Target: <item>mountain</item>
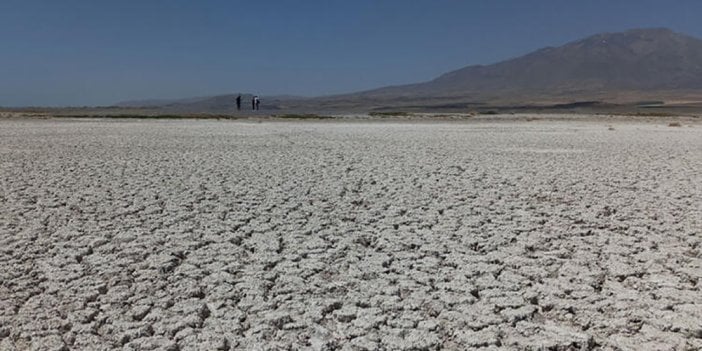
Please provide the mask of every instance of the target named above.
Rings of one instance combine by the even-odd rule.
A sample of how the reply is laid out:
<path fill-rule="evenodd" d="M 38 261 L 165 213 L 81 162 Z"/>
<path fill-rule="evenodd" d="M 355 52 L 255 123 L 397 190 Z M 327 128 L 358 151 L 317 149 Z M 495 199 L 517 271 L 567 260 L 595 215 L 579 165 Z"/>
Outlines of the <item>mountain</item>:
<path fill-rule="evenodd" d="M 559 95 L 630 91 L 702 90 L 702 40 L 661 28 L 651 29 L 637 29 L 624 32 L 598 34 L 554 48 L 547 47 L 520 57 L 490 65 L 470 66 L 447 73 L 429 82 L 384 88 L 358 93 L 362 97 L 388 98 L 422 96 L 442 96 L 446 97 L 471 95 L 477 97 L 504 96 Z"/>
<path fill-rule="evenodd" d="M 156 99 L 125 101 L 115 104 L 113 107 L 138 109 L 142 108 L 158 110 L 158 112 L 165 113 L 212 114 L 210 113 L 223 114 L 228 114 L 234 112 L 235 108 L 235 100 L 238 94 L 225 94 L 227 95 L 208 96 L 191 98 L 175 99 Z M 279 104 L 293 101 L 300 103 L 308 98 L 291 95 L 277 95 L 261 97 L 263 103 L 262 110 L 280 110 Z M 254 95 L 247 93 L 241 93 L 242 103 L 241 112 L 246 113 L 251 110 L 251 101 Z"/>
<path fill-rule="evenodd" d="M 215 97 L 211 96 L 206 96 L 204 97 L 183 98 L 177 99 L 151 99 L 137 100 L 123 101 L 116 104 L 113 106 L 120 107 L 155 107 L 172 105 L 181 104 L 189 104 L 201 102 Z"/>
<path fill-rule="evenodd" d="M 702 40 L 663 28 L 629 30 L 624 32 L 598 34 L 557 47 L 542 48 L 526 55 L 493 64 L 469 66 L 442 75 L 431 81 L 414 84 L 388 87 L 348 94 L 310 98 L 264 99 L 266 109 L 298 110 L 324 109 L 367 109 L 398 106 L 425 107 L 457 106 L 461 108 L 472 103 L 530 104 L 541 101 L 560 103 L 594 100 L 599 101 L 661 99 L 687 96 L 702 97 Z M 169 102 L 170 108 L 203 111 L 209 108 L 219 111 L 231 107 L 232 96 L 220 96 L 191 101 Z"/>
<path fill-rule="evenodd" d="M 164 113 L 229 113 L 233 112 L 235 104 L 236 94 L 223 95 L 178 99 L 162 99 L 142 100 L 126 101 L 115 104 L 115 107 L 130 108 L 143 108 L 156 109 Z M 253 96 L 252 94 L 241 94 L 242 98 L 242 110 L 247 111 Z"/>

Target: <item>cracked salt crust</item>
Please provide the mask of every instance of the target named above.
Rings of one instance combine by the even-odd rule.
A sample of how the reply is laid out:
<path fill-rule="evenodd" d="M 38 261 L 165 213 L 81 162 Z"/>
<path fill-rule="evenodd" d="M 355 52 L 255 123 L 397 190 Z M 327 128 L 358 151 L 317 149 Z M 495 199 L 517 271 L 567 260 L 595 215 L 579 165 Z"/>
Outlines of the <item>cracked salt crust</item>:
<path fill-rule="evenodd" d="M 287 349 L 340 350 L 533 349 L 662 349 L 693 350 L 702 348 L 701 237 L 702 130 L 696 125 L 691 128 L 667 128 L 665 122 L 655 123 L 605 122 L 357 123 L 248 123 L 221 121 L 128 121 L 2 120 L 0 146 L 0 350 L 268 350 Z"/>

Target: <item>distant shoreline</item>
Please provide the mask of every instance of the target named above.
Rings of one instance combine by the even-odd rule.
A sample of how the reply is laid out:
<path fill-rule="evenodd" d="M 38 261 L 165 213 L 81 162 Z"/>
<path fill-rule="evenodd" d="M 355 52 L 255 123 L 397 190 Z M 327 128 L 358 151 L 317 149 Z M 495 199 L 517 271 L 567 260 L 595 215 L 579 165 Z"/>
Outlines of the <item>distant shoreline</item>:
<path fill-rule="evenodd" d="M 63 120 L 107 120 L 164 121 L 233 121 L 262 123 L 266 122 L 317 123 L 344 123 L 367 122 L 409 123 L 476 122 L 550 122 L 650 122 L 681 123 L 687 125 L 696 125 L 702 123 L 702 116 L 697 115 L 643 114 L 600 114 L 570 112 L 566 113 L 553 112 L 543 113 L 430 113 L 411 113 L 405 112 L 376 114 L 370 113 L 312 114 L 273 114 L 269 113 L 246 115 L 205 114 L 96 114 L 23 112 L 0 110 L 0 120 L 44 120 L 48 119 Z"/>

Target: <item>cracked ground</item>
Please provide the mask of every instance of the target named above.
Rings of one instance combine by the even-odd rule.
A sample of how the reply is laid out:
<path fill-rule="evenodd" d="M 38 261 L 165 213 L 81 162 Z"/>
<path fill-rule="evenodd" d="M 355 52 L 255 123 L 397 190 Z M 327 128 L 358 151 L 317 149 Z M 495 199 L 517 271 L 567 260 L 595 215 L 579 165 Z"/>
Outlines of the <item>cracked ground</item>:
<path fill-rule="evenodd" d="M 608 129 L 604 122 L 558 121 L 442 123 L 255 123 L 224 121 L 47 120 L 0 120 L 0 350 L 693 350 L 702 350 L 702 129 L 699 124 L 674 128 L 663 122 L 618 122 Z"/>

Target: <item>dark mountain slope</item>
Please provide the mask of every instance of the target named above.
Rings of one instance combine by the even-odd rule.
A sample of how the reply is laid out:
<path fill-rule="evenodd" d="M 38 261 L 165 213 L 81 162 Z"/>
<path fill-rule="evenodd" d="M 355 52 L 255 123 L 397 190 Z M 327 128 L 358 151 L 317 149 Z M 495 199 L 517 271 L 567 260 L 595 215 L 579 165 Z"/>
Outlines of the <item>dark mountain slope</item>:
<path fill-rule="evenodd" d="M 554 48 L 544 48 L 520 57 L 489 65 L 470 66 L 447 73 L 431 81 L 408 85 L 387 87 L 354 93 L 313 98 L 263 98 L 265 110 L 353 110 L 389 107 L 438 108 L 454 106 L 459 109 L 474 103 L 488 102 L 494 104 L 568 103 L 575 101 L 624 101 L 629 102 L 643 100 L 693 100 L 702 96 L 702 40 L 661 28 L 648 29 L 636 29 L 623 32 L 598 34 Z M 172 111 L 199 112 L 226 112 L 232 110 L 234 96 L 224 95 L 215 97 L 170 101 L 161 105 L 165 109 Z M 145 105 L 154 106 L 153 101 L 146 101 Z"/>
<path fill-rule="evenodd" d="M 702 40 L 673 32 L 667 29 L 638 29 L 624 32 L 599 34 L 555 48 L 544 48 L 523 56 L 491 65 L 471 66 L 447 73 L 429 82 L 377 89 L 353 95 L 388 98 L 406 96 L 454 96 L 467 94 L 481 96 L 489 95 L 536 94 L 561 95 L 567 93 L 576 93 L 627 90 L 645 91 L 650 90 L 693 90 L 702 89 Z"/>

